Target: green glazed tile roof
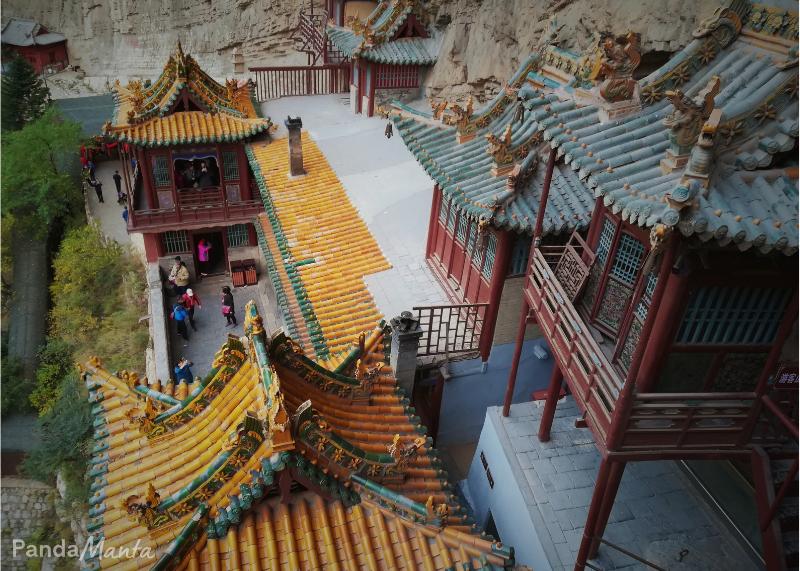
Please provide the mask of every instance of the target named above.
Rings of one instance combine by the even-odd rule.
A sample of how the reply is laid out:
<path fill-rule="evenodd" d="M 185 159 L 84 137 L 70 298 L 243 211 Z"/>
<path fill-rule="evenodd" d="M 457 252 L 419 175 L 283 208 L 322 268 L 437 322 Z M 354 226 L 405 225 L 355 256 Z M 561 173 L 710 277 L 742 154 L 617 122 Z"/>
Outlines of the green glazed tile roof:
<path fill-rule="evenodd" d="M 362 36 L 357 35 L 347 28 L 332 26 L 328 28 L 328 36 L 336 47 L 350 58 L 354 56 L 379 63 L 398 65 L 431 65 L 435 63 L 437 58 L 433 42 L 430 38 L 402 38 L 369 47 L 359 48 L 363 40 Z"/>
<path fill-rule="evenodd" d="M 638 113 L 602 123 L 596 105 L 576 106 L 571 85 L 537 90 L 526 84 L 521 90 L 527 110 L 524 120 L 512 126 L 512 150 L 538 130 L 568 168 L 557 167 L 545 218 L 545 233 L 581 226 L 591 211 L 594 197 L 602 198 L 605 205 L 628 221 L 646 228 L 660 223 L 676 227 L 684 235 L 763 252 L 778 250 L 790 256 L 798 251 L 798 194 L 796 177 L 778 169 L 768 170 L 775 156 L 793 149 L 798 135 L 797 68 L 781 65 L 781 56 L 734 37 L 723 43 L 711 36 L 698 37 L 662 67 L 640 81 L 643 110 Z M 505 205 L 494 210 L 493 224 L 530 232 L 538 205 L 540 177 L 545 155 L 542 148 L 539 167 L 522 192 L 507 198 L 506 177 L 491 176 L 492 160 L 487 153 L 486 132 L 500 135 L 513 120 L 516 101 L 501 110 L 496 103 L 503 93 L 472 117 L 490 117 L 472 140 L 458 145 L 455 128 L 433 121 L 431 115 L 397 104 L 396 127 L 409 149 L 435 181 L 470 214 L 490 216 L 496 203 Z M 721 77 L 721 89 L 714 102 L 722 114 L 708 194 L 699 193 L 691 205 L 679 211 L 669 206 L 665 198 L 677 191 L 684 172 L 680 169 L 664 175 L 659 165 L 669 147 L 668 130 L 662 121 L 673 109 L 663 92 L 678 89 L 693 98 L 715 74 Z"/>

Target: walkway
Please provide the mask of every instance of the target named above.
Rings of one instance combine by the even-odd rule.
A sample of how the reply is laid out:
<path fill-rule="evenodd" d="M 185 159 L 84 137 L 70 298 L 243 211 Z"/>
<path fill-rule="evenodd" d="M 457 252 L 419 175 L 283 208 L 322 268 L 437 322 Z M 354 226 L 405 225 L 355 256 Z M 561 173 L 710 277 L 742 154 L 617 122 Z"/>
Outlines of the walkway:
<path fill-rule="evenodd" d="M 347 96 L 329 95 L 323 96 L 285 98 L 262 104 L 262 109 L 279 127 L 275 137 L 286 137 L 283 121 L 287 115 L 300 116 L 306 129 L 322 151 L 344 187 L 349 198 L 358 211 L 392 268 L 366 277 L 365 282 L 379 310 L 389 319 L 416 305 L 430 305 L 448 303 L 446 296 L 425 263 L 425 249 L 433 183 L 396 136 L 388 140 L 384 137 L 385 122 L 379 118 L 351 114 Z"/>
<path fill-rule="evenodd" d="M 176 323 L 171 319 L 168 324 L 173 358 L 176 362 L 182 356 L 193 362 L 192 373 L 201 377 L 211 370 L 211 364 L 215 354 L 226 340 L 229 333 L 234 333 L 239 336 L 243 335 L 244 309 L 246 303 L 251 300 L 259 302 L 257 286 L 232 288 L 238 325 L 234 327 L 226 327 L 226 320 L 221 311 L 221 288 L 226 285 L 233 287 L 228 276 L 212 276 L 192 285 L 192 289 L 202 302 L 202 309 L 196 309 L 194 319 L 198 330 L 193 332 L 189 326 L 189 341 L 187 346 L 182 338 L 178 337 Z M 176 298 L 170 295 L 168 299 L 170 312 Z M 259 311 L 263 315 L 267 313 L 259 306 Z M 170 372 L 176 364 L 170 363 Z"/>
<path fill-rule="evenodd" d="M 128 235 L 126 225 L 122 217 L 123 206 L 117 203 L 116 192 L 113 177 L 114 172 L 120 168 L 120 163 L 117 159 L 96 163 L 96 178 L 102 185 L 102 190 L 105 202 L 100 203 L 94 189 L 89 188 L 87 194 L 90 213 L 99 224 L 104 234 L 122 244 L 132 244 L 131 237 Z"/>

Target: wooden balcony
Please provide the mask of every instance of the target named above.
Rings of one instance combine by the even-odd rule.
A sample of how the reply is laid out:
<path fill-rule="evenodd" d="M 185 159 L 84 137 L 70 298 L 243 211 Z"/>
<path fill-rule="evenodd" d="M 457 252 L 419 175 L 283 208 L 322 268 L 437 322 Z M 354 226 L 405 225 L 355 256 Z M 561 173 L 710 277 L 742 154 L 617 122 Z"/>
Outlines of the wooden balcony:
<path fill-rule="evenodd" d="M 263 211 L 263 202 L 259 199 L 240 201 L 228 201 L 221 187 L 211 187 L 200 190 L 196 189 L 182 189 L 177 192 L 177 205 L 170 208 L 135 210 L 129 209 L 128 232 L 156 231 L 175 230 L 178 226 L 182 229 L 202 226 L 211 223 L 227 222 L 232 224 L 250 222 L 259 213 Z"/>
<path fill-rule="evenodd" d="M 623 371 L 612 364 L 593 336 L 590 328 L 576 308 L 575 303 L 590 266 L 584 260 L 593 258 L 591 252 L 581 251 L 582 239 L 576 248 L 572 241 L 565 247 L 542 247 L 534 250 L 525 295 L 549 344 L 567 383 L 599 446 L 608 450 L 612 422 L 619 422 L 623 428 L 621 440 L 616 445 L 614 452 L 640 456 L 659 454 L 663 456 L 684 457 L 695 455 L 748 453 L 750 444 L 768 445 L 774 441 L 774 433 L 763 421 L 760 397 L 755 393 L 640 393 L 634 392 L 627 410 L 615 410 L 625 378 Z"/>

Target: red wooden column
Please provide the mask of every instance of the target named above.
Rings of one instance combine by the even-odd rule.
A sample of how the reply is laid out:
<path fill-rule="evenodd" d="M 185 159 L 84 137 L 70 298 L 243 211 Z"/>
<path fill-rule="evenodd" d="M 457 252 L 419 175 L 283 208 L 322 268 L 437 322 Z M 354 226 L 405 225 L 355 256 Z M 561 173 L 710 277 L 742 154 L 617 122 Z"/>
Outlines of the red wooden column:
<path fill-rule="evenodd" d="M 622 441 L 630 407 L 632 403 L 635 384 L 646 346 L 647 346 L 656 320 L 654 315 L 648 312 L 643 325 L 640 337 L 630 363 L 626 377 L 615 406 L 607 439 L 607 450 L 616 450 Z M 659 307 L 665 292 L 669 273 L 672 267 L 681 238 L 674 232 L 667 246 L 657 284 L 652 299 L 650 307 Z"/>
<path fill-rule="evenodd" d="M 589 508 L 581 542 L 576 558 L 575 571 L 584 571 L 599 515 L 602 510 L 604 500 L 608 487 L 611 471 L 611 466 L 612 462 L 607 458 L 603 458 L 600 465 L 591 502 Z"/>
<path fill-rule="evenodd" d="M 537 248 L 542 235 L 544 214 L 549 193 L 556 156 L 556 149 L 552 148 L 549 154 L 536 223 L 534 229 L 534 233 L 526 269 L 525 287 L 528 287 L 531 266 L 535 248 Z M 508 416 L 512 400 L 521 353 L 528 316 L 530 310 L 527 300 L 523 292 L 523 304 L 517 336 L 515 343 L 515 350 L 509 375 L 504 403 L 503 416 Z"/>
<path fill-rule="evenodd" d="M 504 400 L 503 412 L 502 413 L 504 417 L 508 417 L 510 412 L 510 407 L 512 403 L 516 377 L 524 339 L 530 309 L 527 301 L 527 297 L 523 293 L 523 303 L 520 314 L 520 320 L 515 341 L 515 348 Z"/>
<path fill-rule="evenodd" d="M 545 404 L 539 428 L 538 437 L 541 442 L 546 442 L 550 440 L 550 433 L 563 379 L 563 374 L 557 362 L 556 361 L 552 372 Z"/>
<path fill-rule="evenodd" d="M 669 350 L 676 329 L 679 325 L 683 315 L 682 311 L 689 285 L 689 272 L 679 273 L 673 273 L 671 268 L 661 267 L 659 273 L 659 280 L 663 279 L 667 280 L 666 288 L 661 303 L 657 306 L 650 304 L 650 311 L 656 312 L 652 333 L 646 345 L 637 377 L 636 384 L 637 391 L 645 393 L 653 391 L 658 380 L 658 374 L 662 364 Z"/>
<path fill-rule="evenodd" d="M 376 81 L 376 71 L 377 65 L 371 62 L 370 63 L 367 69 L 367 78 L 369 86 L 369 101 L 367 117 L 372 117 L 374 114 L 375 101 Z"/>
<path fill-rule="evenodd" d="M 429 223 L 425 254 L 426 258 L 430 258 L 432 256 L 436 241 L 436 237 L 438 226 L 438 215 L 441 203 L 442 195 L 440 188 L 438 184 L 434 184 L 432 195 L 431 209 L 429 219 Z"/>
<path fill-rule="evenodd" d="M 512 252 L 513 241 L 511 232 L 506 230 L 498 233 L 497 247 L 492 272 L 492 276 L 490 284 L 488 306 L 482 327 L 479 347 L 484 369 L 485 369 L 491 349 L 496 324 L 499 311 L 499 307 L 506 275 Z M 480 279 L 480 270 L 478 270 L 476 279 Z M 456 226 L 454 232 L 458 231 Z"/>
<path fill-rule="evenodd" d="M 144 192 L 143 194 L 146 199 L 145 209 L 154 209 L 158 207 L 151 171 L 148 160 L 148 157 L 144 149 L 138 147 L 135 149 L 137 161 L 142 178 L 142 182 L 144 187 Z"/>
<path fill-rule="evenodd" d="M 143 236 L 146 259 L 149 262 L 156 262 L 161 254 L 161 243 L 159 239 L 160 235 L 155 233 L 145 233 Z"/>
<path fill-rule="evenodd" d="M 595 538 L 591 541 L 588 558 L 596 558 L 600 544 L 600 540 L 604 533 L 619 488 L 626 464 L 626 461 L 612 461 L 610 471 L 609 478 L 595 526 L 592 535 Z"/>

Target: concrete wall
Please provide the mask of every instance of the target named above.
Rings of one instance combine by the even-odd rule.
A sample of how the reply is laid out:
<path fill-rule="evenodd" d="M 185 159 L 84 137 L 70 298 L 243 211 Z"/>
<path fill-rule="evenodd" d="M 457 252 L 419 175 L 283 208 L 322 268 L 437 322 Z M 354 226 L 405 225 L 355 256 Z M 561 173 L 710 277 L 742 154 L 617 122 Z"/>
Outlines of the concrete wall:
<path fill-rule="evenodd" d="M 506 279 L 500 301 L 498 316 L 493 339 L 493 345 L 501 345 L 515 341 L 523 297 L 524 277 L 515 277 Z M 534 323 L 529 323 L 526 330 L 525 340 L 534 339 L 542 337 L 541 329 Z"/>
<path fill-rule="evenodd" d="M 492 348 L 487 369 L 483 372 L 480 358 L 450 363 L 449 368 L 452 377 L 445 383 L 442 401 L 437 445 L 462 444 L 477 441 L 483 425 L 486 407 L 501 405 L 504 398 L 514 347 L 513 343 Z M 523 346 L 512 403 L 529 402 L 532 392 L 547 387 L 554 362 L 552 356 L 545 360 L 539 360 L 533 353 L 535 345 L 546 347 L 544 339 L 526 341 Z"/>
<path fill-rule="evenodd" d="M 164 291 L 159 265 L 155 262 L 147 265 L 148 299 L 150 318 L 150 334 L 152 345 L 152 365 L 148 365 L 148 375 L 151 369 L 155 371 L 155 379 L 149 377 L 149 381 L 154 383 L 156 378 L 165 383 L 170 377 L 170 367 L 171 359 L 169 341 L 169 315 L 165 308 Z"/>
<path fill-rule="evenodd" d="M 516 484 L 517 479 L 525 477 L 514 455 L 506 456 L 505 449 L 512 448 L 504 431 L 499 430 L 493 418 L 499 414 L 499 409 L 494 408 L 488 410 L 476 451 L 471 464 L 467 478 L 468 494 L 477 523 L 483 529 L 486 525 L 491 511 L 501 542 L 514 547 L 516 561 L 538 571 L 548 571 L 552 569 L 536 531 L 533 521 L 539 515 L 528 510 L 527 506 L 533 503 L 533 498 L 524 498 L 523 493 L 531 493 L 527 487 Z M 494 482 L 494 488 L 490 487 L 489 481 L 481 459 L 481 452 L 485 457 Z"/>
<path fill-rule="evenodd" d="M 255 260 L 257 269 L 259 275 L 265 275 L 266 269 L 266 262 L 265 262 L 258 246 L 246 246 L 242 247 L 228 247 L 228 258 L 229 262 L 238 260 L 251 259 Z"/>

